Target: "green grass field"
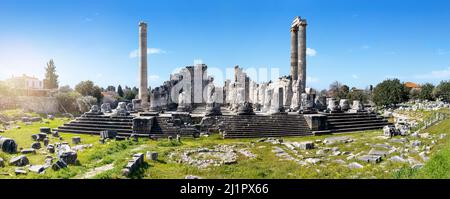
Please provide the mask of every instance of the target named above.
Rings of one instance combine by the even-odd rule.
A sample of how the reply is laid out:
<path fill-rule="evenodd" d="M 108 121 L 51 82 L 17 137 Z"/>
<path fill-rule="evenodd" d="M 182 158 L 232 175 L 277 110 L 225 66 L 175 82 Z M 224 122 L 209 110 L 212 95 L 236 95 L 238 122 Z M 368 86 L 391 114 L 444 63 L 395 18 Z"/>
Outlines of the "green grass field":
<path fill-rule="evenodd" d="M 156 141 L 141 138 L 139 142 L 125 141 L 109 141 L 105 144 L 99 144 L 99 135 L 85 135 L 61 133 L 63 140 L 71 143 L 71 137 L 80 136 L 83 144 L 93 144 L 93 147 L 78 152 L 79 165 L 71 165 L 67 168 L 59 171 L 54 171 L 50 168 L 46 170 L 44 174 L 35 174 L 30 172 L 26 175 L 14 175 L 15 167 L 7 164 L 10 158 L 19 154 L 7 154 L 0 151 L 0 155 L 5 161 L 6 167 L 0 169 L 0 178 L 50 178 L 54 179 L 79 178 L 128 178 L 122 175 L 121 171 L 131 155 L 138 152 L 155 151 L 159 153 L 158 161 L 146 160 L 146 164 L 139 170 L 133 173 L 130 178 L 170 179 L 177 178 L 184 178 L 188 175 L 194 175 L 203 178 L 314 178 L 329 178 L 333 179 L 342 178 L 450 178 L 450 120 L 446 120 L 426 130 L 430 135 L 448 134 L 445 139 L 438 140 L 431 150 L 430 159 L 421 170 L 410 169 L 409 163 L 396 163 L 389 161 L 385 158 L 381 163 L 377 164 L 364 163 L 357 160 L 348 161 L 344 155 L 322 157 L 323 162 L 315 165 L 302 166 L 293 161 L 280 159 L 272 150 L 275 145 L 264 142 L 255 142 L 259 139 L 223 139 L 218 135 L 196 139 L 190 138 L 184 138 L 181 143 L 164 139 Z M 219 144 L 234 145 L 239 148 L 245 148 L 255 154 L 256 158 L 252 159 L 238 153 L 238 160 L 236 164 L 216 166 L 201 168 L 171 161 L 169 154 L 173 152 L 202 147 L 212 147 Z M 326 147 L 340 147 L 340 151 L 365 154 L 370 150 L 372 144 L 380 144 L 387 143 L 387 140 L 380 138 L 382 130 L 335 135 L 283 138 L 284 142 L 293 142 L 322 140 L 327 137 L 338 136 L 349 136 L 356 141 L 349 144 L 337 144 Z M 0 134 L 0 136 L 14 138 L 21 148 L 30 148 L 32 142 L 31 135 L 39 132 L 39 127 L 47 126 L 54 128 L 68 121 L 67 119 L 57 118 L 27 125 L 20 122 L 16 124 L 21 129 L 13 128 Z M 53 154 L 47 154 L 46 149 L 40 149 L 36 155 L 28 155 L 31 164 L 43 164 L 47 155 L 57 156 Z M 334 161 L 341 160 L 348 162 L 357 162 L 365 166 L 360 169 L 350 169 L 345 165 Z M 316 153 L 318 149 L 304 151 L 300 150 L 296 152 L 304 157 L 317 157 Z M 294 157 L 293 151 L 288 150 L 285 145 L 276 145 L 285 150 Z M 95 172 L 94 170 L 105 166 L 110 168 L 100 172 Z M 50 143 L 63 142 L 56 138 L 51 138 Z M 422 139 L 422 143 L 426 145 L 430 143 L 430 139 Z M 411 154 L 411 157 L 420 160 L 419 154 Z M 400 143 L 388 143 L 396 147 L 401 147 Z M 323 144 L 316 143 L 316 147 L 325 147 Z M 400 155 L 397 151 L 388 156 Z"/>

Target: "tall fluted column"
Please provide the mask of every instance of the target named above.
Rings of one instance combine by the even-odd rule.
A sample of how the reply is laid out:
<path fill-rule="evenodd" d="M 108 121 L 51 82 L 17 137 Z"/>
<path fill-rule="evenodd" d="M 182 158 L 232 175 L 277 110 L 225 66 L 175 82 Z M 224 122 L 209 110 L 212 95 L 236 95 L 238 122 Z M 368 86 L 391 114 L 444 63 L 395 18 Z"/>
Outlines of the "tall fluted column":
<path fill-rule="evenodd" d="M 145 110 L 148 110 L 148 84 L 147 75 L 148 77 L 147 70 L 147 24 L 144 22 L 140 22 L 139 25 L 139 56 L 140 60 L 139 64 L 140 68 L 139 72 L 140 74 L 139 99 L 141 99 L 142 108 Z"/>
<path fill-rule="evenodd" d="M 301 93 L 305 93 L 306 83 L 306 29 L 307 23 L 305 19 L 301 19 L 299 25 L 299 43 L 298 60 L 299 58 L 298 65 L 298 78 L 301 82 Z"/>
<path fill-rule="evenodd" d="M 290 33 L 291 31 L 291 64 L 290 73 L 292 80 L 297 80 L 298 78 L 298 27 L 295 25 L 294 24 L 291 28 Z"/>

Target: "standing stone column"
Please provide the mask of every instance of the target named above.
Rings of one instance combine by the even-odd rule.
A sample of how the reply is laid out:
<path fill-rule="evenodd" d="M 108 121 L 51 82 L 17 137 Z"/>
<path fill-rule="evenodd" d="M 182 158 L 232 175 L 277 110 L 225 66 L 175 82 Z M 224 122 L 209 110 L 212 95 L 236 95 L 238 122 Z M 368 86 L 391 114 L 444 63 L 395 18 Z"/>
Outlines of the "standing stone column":
<path fill-rule="evenodd" d="M 293 24 L 290 31 L 291 31 L 291 64 L 290 73 L 292 80 L 297 80 L 298 78 L 298 26 L 295 24 Z M 292 23 L 295 23 L 295 19 L 294 22 Z"/>
<path fill-rule="evenodd" d="M 139 98 L 140 100 L 141 98 L 142 107 L 144 110 L 148 110 L 148 91 L 147 70 L 147 24 L 144 22 L 140 22 L 139 25 L 139 51 L 140 63 L 139 61 L 140 68 L 140 72 L 139 70 L 140 76 Z"/>
<path fill-rule="evenodd" d="M 305 93 L 306 83 L 306 29 L 307 23 L 305 19 L 300 19 L 299 26 L 299 43 L 298 60 L 299 58 L 298 65 L 298 78 L 301 82 L 301 93 Z"/>

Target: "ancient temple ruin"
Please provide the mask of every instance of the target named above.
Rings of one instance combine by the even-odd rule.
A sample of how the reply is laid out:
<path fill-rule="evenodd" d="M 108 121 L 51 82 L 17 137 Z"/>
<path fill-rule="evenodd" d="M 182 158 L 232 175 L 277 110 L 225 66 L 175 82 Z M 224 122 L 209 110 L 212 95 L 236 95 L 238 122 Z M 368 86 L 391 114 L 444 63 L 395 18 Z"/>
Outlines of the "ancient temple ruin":
<path fill-rule="evenodd" d="M 225 138 L 293 136 L 315 135 L 328 133 L 365 130 L 382 128 L 388 123 L 386 119 L 372 112 L 365 110 L 363 102 L 355 101 L 351 102 L 346 99 L 338 100 L 317 95 L 314 89 L 306 87 L 306 20 L 295 16 L 290 29 L 291 35 L 291 57 L 290 74 L 268 82 L 256 82 L 249 77 L 241 67 L 235 66 L 233 79 L 225 80 L 223 87 L 216 86 L 214 79 L 208 75 L 208 67 L 205 63 L 185 67 L 177 73 L 170 75 L 169 80 L 147 93 L 147 24 L 143 22 L 139 23 L 139 36 L 140 60 L 139 64 L 140 82 L 139 98 L 128 104 L 120 103 L 117 109 L 111 111 L 108 104 L 103 104 L 101 109 L 93 105 L 92 110 L 73 121 L 57 129 L 62 132 L 98 134 L 103 131 L 114 131 L 121 135 L 131 135 L 157 137 L 178 136 L 198 136 L 202 133 L 219 133 Z"/>

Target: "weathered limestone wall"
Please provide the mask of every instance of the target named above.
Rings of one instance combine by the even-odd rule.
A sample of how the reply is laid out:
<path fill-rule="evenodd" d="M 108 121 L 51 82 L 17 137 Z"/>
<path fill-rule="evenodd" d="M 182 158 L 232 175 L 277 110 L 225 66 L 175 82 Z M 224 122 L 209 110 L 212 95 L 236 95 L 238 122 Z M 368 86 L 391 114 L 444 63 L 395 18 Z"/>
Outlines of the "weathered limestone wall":
<path fill-rule="evenodd" d="M 25 110 L 28 111 L 39 113 L 55 113 L 59 112 L 58 108 L 59 106 L 57 101 L 56 98 L 52 97 L 39 97 L 29 96 L 11 97 L 8 96 L 6 97 L 1 96 L 3 97 L 0 97 L 0 110 L 11 109 L 20 108 Z"/>

